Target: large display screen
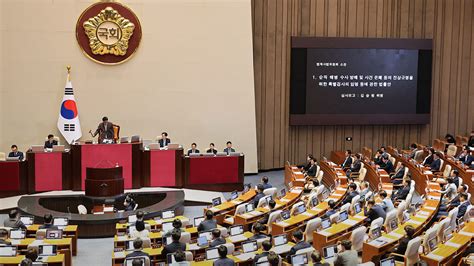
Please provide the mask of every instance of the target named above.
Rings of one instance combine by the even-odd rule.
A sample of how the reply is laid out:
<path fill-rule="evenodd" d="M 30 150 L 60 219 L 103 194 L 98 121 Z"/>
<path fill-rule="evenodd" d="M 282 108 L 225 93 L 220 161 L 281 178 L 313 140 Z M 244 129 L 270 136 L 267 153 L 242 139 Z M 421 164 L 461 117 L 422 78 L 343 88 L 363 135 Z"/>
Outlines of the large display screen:
<path fill-rule="evenodd" d="M 332 38 L 292 37 L 290 99 L 290 125 L 339 125 L 362 124 L 425 124 L 430 122 L 432 55 L 432 40 L 396 39 Z"/>

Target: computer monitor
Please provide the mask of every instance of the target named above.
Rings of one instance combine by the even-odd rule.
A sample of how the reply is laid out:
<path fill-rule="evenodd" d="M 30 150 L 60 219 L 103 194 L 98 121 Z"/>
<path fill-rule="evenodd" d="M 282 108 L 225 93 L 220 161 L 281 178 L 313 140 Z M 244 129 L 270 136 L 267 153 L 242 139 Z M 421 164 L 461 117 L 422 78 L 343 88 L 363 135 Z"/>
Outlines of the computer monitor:
<path fill-rule="evenodd" d="M 62 230 L 58 230 L 54 229 L 52 230 L 50 229 L 46 231 L 46 239 L 62 239 L 63 232 Z"/>
<path fill-rule="evenodd" d="M 317 197 L 313 197 L 311 200 L 311 204 L 313 208 L 314 207 L 318 205 L 318 198 Z"/>
<path fill-rule="evenodd" d="M 375 227 L 375 228 L 371 230 L 371 238 L 374 239 L 375 239 L 381 236 L 381 227 Z"/>
<path fill-rule="evenodd" d="M 348 215 L 347 211 L 343 211 L 339 213 L 339 217 L 338 222 L 342 222 L 348 219 Z"/>
<path fill-rule="evenodd" d="M 64 152 L 65 150 L 65 146 L 63 145 L 55 145 L 52 147 L 52 151 L 57 152 Z"/>
<path fill-rule="evenodd" d="M 357 202 L 354 206 L 354 209 L 355 213 L 360 213 L 362 210 L 361 205 L 358 203 Z"/>
<path fill-rule="evenodd" d="M 249 203 L 245 205 L 245 210 L 246 212 L 250 212 L 254 211 L 254 207 L 253 203 Z"/>
<path fill-rule="evenodd" d="M 26 236 L 26 231 L 21 229 L 11 229 L 9 235 L 10 239 L 24 239 Z"/>
<path fill-rule="evenodd" d="M 306 208 L 304 204 L 302 204 L 298 206 L 297 209 L 299 214 L 304 213 L 306 210 Z"/>
<path fill-rule="evenodd" d="M 324 230 L 330 227 L 331 226 L 331 222 L 329 218 L 325 218 L 327 219 L 323 219 L 321 222 L 321 229 Z"/>
<path fill-rule="evenodd" d="M 234 200 L 238 198 L 239 194 L 238 196 L 238 191 L 235 190 L 231 192 L 231 195 L 230 200 Z"/>
<path fill-rule="evenodd" d="M 286 189 L 284 188 L 282 189 L 281 189 L 280 193 L 280 197 L 285 197 L 286 193 Z"/>
<path fill-rule="evenodd" d="M 22 221 L 22 223 L 26 226 L 32 225 L 34 222 L 34 217 L 30 216 L 20 216 L 20 221 Z"/>
<path fill-rule="evenodd" d="M 444 240 L 445 242 L 449 241 L 452 237 L 453 236 L 452 231 L 450 227 L 449 226 L 446 230 L 445 228 L 444 235 Z"/>
<path fill-rule="evenodd" d="M 166 223 L 162 223 L 162 231 L 164 232 L 168 232 L 172 230 L 173 230 L 174 226 L 173 228 L 173 222 L 164 222 Z"/>
<path fill-rule="evenodd" d="M 308 263 L 308 259 L 307 254 L 300 254 L 296 255 L 292 255 L 291 258 L 292 265 L 306 265 Z"/>
<path fill-rule="evenodd" d="M 134 246 L 133 244 L 134 240 L 130 240 L 125 242 L 125 246 L 126 250 L 131 251 L 129 250 L 134 250 Z"/>
<path fill-rule="evenodd" d="M 6 161 L 20 161 L 20 157 L 6 157 Z"/>
<path fill-rule="evenodd" d="M 140 265 L 144 266 L 145 264 L 145 258 L 141 257 L 133 257 L 129 258 L 126 258 L 124 264 L 126 266 L 133 266 L 133 261 L 135 260 L 139 260 L 141 264 Z"/>
<path fill-rule="evenodd" d="M 274 237 L 273 239 L 274 243 L 274 246 L 278 246 L 287 244 L 288 243 L 287 236 L 286 234 L 282 234 L 284 235 L 279 235 Z"/>
<path fill-rule="evenodd" d="M 204 220 L 205 220 L 205 217 L 203 216 L 199 216 L 201 217 L 195 217 L 194 220 L 194 226 L 197 227 L 198 227 L 200 223 Z"/>
<path fill-rule="evenodd" d="M 281 214 L 282 220 L 286 220 L 290 218 L 290 212 L 289 210 L 285 210 L 281 212 Z"/>
<path fill-rule="evenodd" d="M 53 220 L 53 225 L 58 226 L 67 226 L 68 224 L 68 218 L 66 217 L 55 217 Z"/>
<path fill-rule="evenodd" d="M 56 256 L 57 254 L 57 246 L 55 245 L 40 245 L 39 248 L 38 255 L 41 256 Z"/>
<path fill-rule="evenodd" d="M 208 245 L 208 240 L 206 236 L 200 236 L 202 237 L 198 237 L 197 241 L 197 245 L 200 247 L 203 247 Z"/>
<path fill-rule="evenodd" d="M 220 205 L 221 203 L 221 198 L 219 197 L 215 198 L 213 198 L 212 201 L 212 205 L 215 206 Z"/>
<path fill-rule="evenodd" d="M 380 261 L 380 266 L 395 266 L 395 261 L 393 257 L 389 257 Z"/>
<path fill-rule="evenodd" d="M 15 257 L 17 252 L 17 250 L 15 246 L 0 246 L 0 257 Z"/>
<path fill-rule="evenodd" d="M 437 236 L 436 236 L 432 237 L 432 238 L 428 240 L 428 249 L 427 253 L 428 253 L 434 250 L 435 249 L 436 249 L 438 243 L 437 240 Z"/>
<path fill-rule="evenodd" d="M 393 219 L 389 221 L 390 232 L 391 231 L 393 231 L 397 229 L 398 227 L 398 223 L 397 219 Z"/>
<path fill-rule="evenodd" d="M 244 233 L 244 230 L 243 225 L 234 225 L 236 226 L 231 226 L 230 229 L 230 234 L 231 236 L 240 235 Z"/>
<path fill-rule="evenodd" d="M 131 215 L 129 216 L 128 217 L 128 223 L 135 223 L 137 220 L 137 216 L 135 215 Z"/>
<path fill-rule="evenodd" d="M 244 188 L 243 193 L 244 193 L 248 192 L 251 188 L 251 184 L 247 183 L 249 184 L 244 184 Z"/>
<path fill-rule="evenodd" d="M 258 248 L 257 241 L 253 240 L 255 241 L 251 241 L 245 242 L 242 244 L 243 253 L 247 253 L 257 251 Z"/>
<path fill-rule="evenodd" d="M 334 257 L 337 253 L 337 245 L 331 245 L 323 248 L 323 256 L 325 259 L 329 259 Z"/>
<path fill-rule="evenodd" d="M 213 237 L 212 236 L 212 232 L 210 231 L 207 231 L 199 233 L 199 235 L 197 236 L 201 237 L 205 236 L 208 240 L 209 241 L 211 241 Z"/>
<path fill-rule="evenodd" d="M 140 142 L 140 136 L 138 135 L 133 135 L 131 138 L 131 143 L 135 143 Z"/>
<path fill-rule="evenodd" d="M 162 212 L 162 218 L 165 219 L 170 219 L 175 217 L 175 213 L 174 210 L 170 210 Z"/>
<path fill-rule="evenodd" d="M 206 258 L 207 260 L 211 260 L 219 258 L 219 256 L 217 248 L 208 248 L 206 251 Z"/>

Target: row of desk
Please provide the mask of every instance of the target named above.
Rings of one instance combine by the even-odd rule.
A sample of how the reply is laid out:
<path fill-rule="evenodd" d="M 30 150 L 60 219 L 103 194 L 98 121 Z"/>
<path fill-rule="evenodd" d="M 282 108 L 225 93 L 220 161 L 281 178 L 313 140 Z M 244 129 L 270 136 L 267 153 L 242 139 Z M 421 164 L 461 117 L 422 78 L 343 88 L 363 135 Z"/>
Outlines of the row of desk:
<path fill-rule="evenodd" d="M 27 152 L 26 161 L 18 162 L 0 161 L 0 182 L 6 185 L 0 187 L 0 194 L 19 194 L 58 190 L 84 190 L 86 168 L 104 168 L 113 167 L 118 165 L 123 167 L 124 185 L 125 189 L 145 187 L 182 187 L 200 189 L 226 191 L 239 190 L 243 189 L 244 163 L 244 155 L 236 156 L 206 156 L 192 157 L 184 156 L 183 149 L 153 150 L 142 150 L 142 143 L 127 143 L 125 144 L 79 144 L 71 146 L 71 150 L 66 152 Z"/>

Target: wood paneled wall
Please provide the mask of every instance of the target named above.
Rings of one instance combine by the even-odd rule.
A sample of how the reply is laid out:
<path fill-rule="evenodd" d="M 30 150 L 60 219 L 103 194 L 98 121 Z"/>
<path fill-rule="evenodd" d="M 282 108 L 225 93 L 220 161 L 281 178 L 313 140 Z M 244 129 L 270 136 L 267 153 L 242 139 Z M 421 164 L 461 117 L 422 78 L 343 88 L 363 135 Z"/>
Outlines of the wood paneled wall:
<path fill-rule="evenodd" d="M 311 153 L 318 157 L 322 155 L 329 155 L 330 151 L 348 149 L 359 151 L 365 146 L 375 149 L 382 145 L 392 145 L 398 147 L 407 147 L 410 142 L 430 143 L 434 138 L 442 137 L 447 133 L 467 135 L 474 127 L 474 0 L 252 0 L 252 12 L 257 124 L 258 156 L 259 170 L 283 167 L 286 160 L 293 162 L 303 161 L 306 153 Z M 434 39 L 432 106 L 431 125 L 365 126 L 289 126 L 289 106 L 290 36 L 365 37 L 390 38 L 430 38 Z M 354 138 L 352 142 L 345 142 L 346 135 Z"/>

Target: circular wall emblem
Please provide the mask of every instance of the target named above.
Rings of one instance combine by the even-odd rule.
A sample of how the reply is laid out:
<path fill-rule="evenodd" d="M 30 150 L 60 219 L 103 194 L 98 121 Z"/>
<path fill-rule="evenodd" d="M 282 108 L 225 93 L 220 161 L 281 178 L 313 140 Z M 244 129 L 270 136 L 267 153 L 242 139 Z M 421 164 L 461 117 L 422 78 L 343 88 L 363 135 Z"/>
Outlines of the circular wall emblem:
<path fill-rule="evenodd" d="M 137 50 L 141 40 L 142 34 L 141 26 L 138 18 L 132 10 L 122 4 L 115 2 L 100 2 L 90 6 L 82 13 L 77 22 L 76 27 L 76 38 L 81 49 L 86 56 L 97 63 L 112 65 L 123 63 L 131 58 Z"/>

